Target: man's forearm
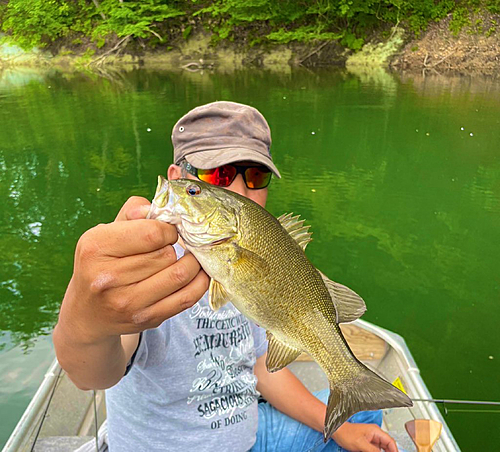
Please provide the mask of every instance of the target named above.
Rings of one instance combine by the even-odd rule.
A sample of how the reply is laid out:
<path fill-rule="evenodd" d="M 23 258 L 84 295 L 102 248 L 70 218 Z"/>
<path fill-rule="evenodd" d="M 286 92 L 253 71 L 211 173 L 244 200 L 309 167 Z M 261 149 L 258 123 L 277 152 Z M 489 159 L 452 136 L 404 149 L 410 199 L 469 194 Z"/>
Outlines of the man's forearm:
<path fill-rule="evenodd" d="M 107 338 L 98 342 L 88 342 L 80 340 L 61 320 L 56 326 L 53 335 L 53 339 L 57 357 L 61 367 L 65 370 L 72 381 L 81 389 L 87 390 L 92 389 L 105 389 L 114 385 L 123 377 L 127 364 L 124 350 L 119 336 Z"/>
<path fill-rule="evenodd" d="M 321 432 L 323 428 L 326 411 L 326 406 L 318 399 L 312 395 L 290 370 L 286 369 L 270 374 L 265 367 L 265 360 L 263 356 L 258 361 L 255 367 L 255 372 L 259 380 L 257 388 L 264 398 L 273 406 L 280 411 L 314 429 Z"/>

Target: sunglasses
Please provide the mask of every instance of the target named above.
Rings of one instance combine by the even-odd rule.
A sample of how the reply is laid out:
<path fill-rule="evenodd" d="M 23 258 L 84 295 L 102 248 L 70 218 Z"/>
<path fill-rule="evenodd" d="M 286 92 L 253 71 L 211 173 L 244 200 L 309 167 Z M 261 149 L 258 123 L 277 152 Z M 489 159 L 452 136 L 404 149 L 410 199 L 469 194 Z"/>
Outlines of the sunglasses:
<path fill-rule="evenodd" d="M 199 169 L 186 162 L 183 166 L 189 174 L 191 174 L 199 179 L 212 185 L 223 187 L 228 187 L 234 180 L 238 174 L 241 174 L 248 189 L 262 189 L 268 186 L 270 182 L 272 174 L 267 167 L 259 165 L 252 165 L 244 166 L 232 164 L 228 164 L 212 169 Z"/>

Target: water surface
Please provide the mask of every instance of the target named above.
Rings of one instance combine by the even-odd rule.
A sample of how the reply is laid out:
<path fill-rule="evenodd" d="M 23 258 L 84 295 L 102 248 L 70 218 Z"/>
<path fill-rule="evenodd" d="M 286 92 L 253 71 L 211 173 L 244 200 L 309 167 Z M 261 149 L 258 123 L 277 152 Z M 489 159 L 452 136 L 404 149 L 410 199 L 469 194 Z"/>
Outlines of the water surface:
<path fill-rule="evenodd" d="M 499 319 L 500 191 L 500 85 L 488 80 L 445 77 L 410 78 L 387 75 L 365 76 L 332 71 L 275 73 L 262 70 L 222 74 L 134 70 L 98 75 L 52 71 L 43 74 L 29 71 L 0 73 L 0 332 L 0 418 L 0 446 L 7 439 L 40 382 L 53 354 L 49 335 L 72 270 L 73 251 L 79 236 L 94 224 L 111 221 L 129 195 L 153 197 L 157 176 L 171 164 L 170 129 L 177 119 L 194 106 L 220 99 L 252 104 L 265 114 L 273 131 L 273 156 L 284 178 L 272 181 L 268 206 L 271 213 L 298 212 L 311 222 L 314 240 L 308 247 L 308 256 L 324 273 L 361 293 L 369 309 L 364 318 L 404 336 L 434 397 L 500 401 L 498 385 L 500 336 L 495 333 Z M 498 413 L 449 412 L 447 420 L 462 450 L 495 450 Z"/>

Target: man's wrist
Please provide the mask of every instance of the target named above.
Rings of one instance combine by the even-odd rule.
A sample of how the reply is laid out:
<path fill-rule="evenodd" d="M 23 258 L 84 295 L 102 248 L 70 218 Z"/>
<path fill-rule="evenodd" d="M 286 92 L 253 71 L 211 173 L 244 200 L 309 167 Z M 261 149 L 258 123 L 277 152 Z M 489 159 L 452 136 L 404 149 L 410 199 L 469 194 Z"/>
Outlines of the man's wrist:
<path fill-rule="evenodd" d="M 58 322 L 56 328 L 64 339 L 75 346 L 94 346 L 119 340 L 119 336 L 114 336 L 100 330 L 97 318 L 92 318 L 86 310 L 84 305 L 85 301 L 79 299 L 75 294 L 74 281 L 71 280 L 61 306 Z"/>
<path fill-rule="evenodd" d="M 65 348 L 78 349 L 98 347 L 111 347 L 115 344 L 120 344 L 120 335 L 115 336 L 101 333 L 96 327 L 95 322 L 92 326 L 92 320 L 85 320 L 84 314 L 77 309 L 77 305 L 72 306 L 76 300 L 65 297 L 61 307 L 58 322 L 54 329 L 53 336 L 55 345 L 63 345 Z"/>
<path fill-rule="evenodd" d="M 345 439 L 349 437 L 349 431 L 351 424 L 348 422 L 344 422 L 335 432 L 332 436 L 332 439 L 339 444 L 342 443 Z"/>
<path fill-rule="evenodd" d="M 54 342 L 56 345 L 59 343 L 63 344 L 67 347 L 74 348 L 105 347 L 109 347 L 120 343 L 120 336 L 101 335 L 94 332 L 89 328 L 87 329 L 82 326 L 64 319 L 60 318 L 54 329 L 53 334 Z"/>

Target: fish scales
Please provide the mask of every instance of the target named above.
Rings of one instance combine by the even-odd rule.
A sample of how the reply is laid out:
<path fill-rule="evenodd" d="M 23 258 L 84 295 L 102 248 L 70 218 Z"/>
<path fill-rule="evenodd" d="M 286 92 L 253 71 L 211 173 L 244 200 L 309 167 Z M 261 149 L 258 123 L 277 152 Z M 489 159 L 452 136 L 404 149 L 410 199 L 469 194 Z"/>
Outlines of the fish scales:
<path fill-rule="evenodd" d="M 345 341 L 327 341 L 333 328 L 339 336 L 343 337 L 337 324 L 334 305 L 319 273 L 307 258 L 300 247 L 283 229 L 277 220 L 251 201 L 242 197 L 241 220 L 241 236 L 236 238 L 242 247 L 259 254 L 269 266 L 265 278 L 258 281 L 258 295 L 252 285 L 240 285 L 249 278 L 244 265 L 235 264 L 232 271 L 228 272 L 226 267 L 220 267 L 220 273 L 214 274 L 214 278 L 223 284 L 229 292 L 235 294 L 234 304 L 240 311 L 263 327 L 274 332 L 283 342 L 308 353 L 330 373 L 341 379 L 353 372 L 352 365 L 338 366 L 340 360 L 347 360 L 350 364 L 352 355 Z M 321 358 L 326 351 L 335 354 L 335 359 L 330 359 L 325 362 Z M 273 253 L 274 247 L 281 250 L 281 254 Z M 258 232 L 263 230 L 267 231 L 267 235 Z M 225 256 L 223 248 L 218 251 Z M 259 229 L 254 228 L 256 224 L 260 225 Z"/>

